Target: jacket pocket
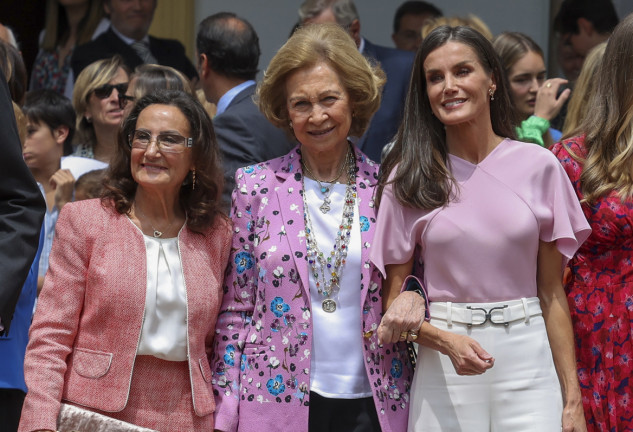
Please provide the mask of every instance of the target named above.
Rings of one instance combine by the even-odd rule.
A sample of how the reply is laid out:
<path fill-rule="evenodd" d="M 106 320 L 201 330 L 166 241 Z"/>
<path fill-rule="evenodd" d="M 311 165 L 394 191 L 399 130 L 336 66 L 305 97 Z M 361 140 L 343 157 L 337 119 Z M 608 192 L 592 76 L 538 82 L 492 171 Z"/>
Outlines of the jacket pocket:
<path fill-rule="evenodd" d="M 110 368 L 112 357 L 112 353 L 108 353 L 81 348 L 75 348 L 73 356 L 73 370 L 78 374 L 84 377 L 95 379 L 104 376 Z"/>
<path fill-rule="evenodd" d="M 206 382 L 210 382 L 212 378 L 212 375 L 208 359 L 206 356 L 199 359 L 199 364 L 203 378 Z"/>

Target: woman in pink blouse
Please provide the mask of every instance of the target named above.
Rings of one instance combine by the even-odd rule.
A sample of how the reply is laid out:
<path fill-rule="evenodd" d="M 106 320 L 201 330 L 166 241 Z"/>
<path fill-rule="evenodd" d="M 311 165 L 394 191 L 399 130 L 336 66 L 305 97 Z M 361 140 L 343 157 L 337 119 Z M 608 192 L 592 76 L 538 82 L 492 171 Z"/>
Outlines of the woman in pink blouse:
<path fill-rule="evenodd" d="M 393 148 L 385 162 L 378 197 L 380 201 L 371 259 L 386 278 L 383 287 L 386 313 L 378 330 L 381 342 L 407 339 L 419 343 L 419 359 L 412 386 L 409 426 L 410 431 L 561 431 L 586 431 L 575 368 L 572 334 L 568 308 L 561 282 L 563 266 L 590 232 L 565 173 L 546 149 L 513 140 L 510 99 L 502 68 L 489 41 L 471 28 L 443 26 L 428 35 L 417 54 L 402 125 Z M 412 271 L 421 278 L 420 286 L 409 292 L 399 293 Z M 423 320 L 422 296 L 429 298 L 428 321 Z M 420 267 L 413 270 L 416 254 Z"/>

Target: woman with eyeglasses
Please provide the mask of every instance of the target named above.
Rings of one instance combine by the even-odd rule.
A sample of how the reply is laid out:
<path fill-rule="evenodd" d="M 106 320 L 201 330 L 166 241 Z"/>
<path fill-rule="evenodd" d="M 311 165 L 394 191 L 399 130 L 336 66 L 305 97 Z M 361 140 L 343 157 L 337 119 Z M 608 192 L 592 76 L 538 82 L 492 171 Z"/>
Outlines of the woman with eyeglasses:
<path fill-rule="evenodd" d="M 99 60 L 91 64 L 80 73 L 75 84 L 72 103 L 77 115 L 77 131 L 75 139 L 76 147 L 74 155 L 98 160 L 109 163 L 116 152 L 118 130 L 124 117 L 124 112 L 119 103 L 119 96 L 124 95 L 127 89 L 129 80 L 129 73 L 121 57 L 117 55 L 108 59 Z"/>
<path fill-rule="evenodd" d="M 195 97 L 180 91 L 157 91 L 138 100 L 122 126 L 116 151 L 105 181 L 105 191 L 101 198 L 66 204 L 60 215 L 48 273 L 33 322 L 25 363 L 25 372 L 28 391 L 19 431 L 54 430 L 98 430 L 94 427 L 57 423 L 58 415 L 82 409 L 82 416 L 101 415 L 109 421 L 119 420 L 160 431 L 214 430 L 213 412 L 215 408 L 209 361 L 218 310 L 222 297 L 221 285 L 231 246 L 231 225 L 219 208 L 222 179 L 217 146 L 210 118 Z"/>
<path fill-rule="evenodd" d="M 562 134 L 559 130 L 550 128 L 550 121 L 556 117 L 569 97 L 571 90 L 565 89 L 559 93 L 559 89 L 566 84 L 567 80 L 560 78 L 546 79 L 547 72 L 545 67 L 543 51 L 529 36 L 516 32 L 505 32 L 496 36 L 493 40 L 493 46 L 501 61 L 506 76 L 508 80 L 511 99 L 518 125 L 516 129 L 518 140 L 535 143 L 547 147 L 560 140 Z"/>

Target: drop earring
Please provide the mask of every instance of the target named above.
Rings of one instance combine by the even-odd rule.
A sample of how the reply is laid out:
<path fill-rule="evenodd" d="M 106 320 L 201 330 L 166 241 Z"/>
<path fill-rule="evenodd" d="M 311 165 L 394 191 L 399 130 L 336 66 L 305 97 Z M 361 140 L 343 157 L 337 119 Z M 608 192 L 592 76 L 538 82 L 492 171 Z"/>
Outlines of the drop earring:
<path fill-rule="evenodd" d="M 490 100 L 492 101 L 496 100 L 494 98 L 494 91 L 495 93 L 494 89 L 490 88 L 489 90 Z"/>

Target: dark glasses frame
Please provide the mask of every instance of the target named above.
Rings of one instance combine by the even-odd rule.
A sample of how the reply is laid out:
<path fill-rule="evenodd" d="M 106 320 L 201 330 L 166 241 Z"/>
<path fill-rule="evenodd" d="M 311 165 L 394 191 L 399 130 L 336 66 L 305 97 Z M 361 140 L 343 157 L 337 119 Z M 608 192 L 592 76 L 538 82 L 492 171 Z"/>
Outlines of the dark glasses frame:
<path fill-rule="evenodd" d="M 113 90 L 116 89 L 119 96 L 127 91 L 128 85 L 130 83 L 126 83 L 112 84 L 105 84 L 101 86 L 96 88 L 92 91 L 97 98 L 101 99 L 105 99 L 111 96 Z"/>
<path fill-rule="evenodd" d="M 133 102 L 135 101 L 135 97 L 127 95 L 124 93 L 119 93 L 118 98 L 119 105 L 120 109 L 124 109 L 128 104 L 129 102 Z"/>

